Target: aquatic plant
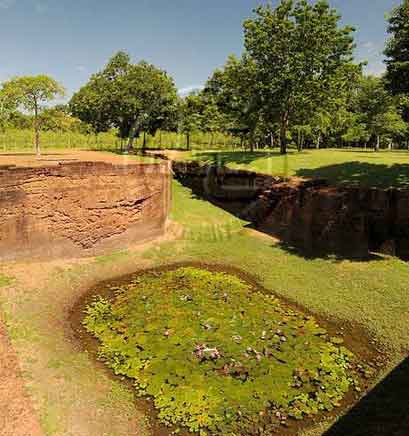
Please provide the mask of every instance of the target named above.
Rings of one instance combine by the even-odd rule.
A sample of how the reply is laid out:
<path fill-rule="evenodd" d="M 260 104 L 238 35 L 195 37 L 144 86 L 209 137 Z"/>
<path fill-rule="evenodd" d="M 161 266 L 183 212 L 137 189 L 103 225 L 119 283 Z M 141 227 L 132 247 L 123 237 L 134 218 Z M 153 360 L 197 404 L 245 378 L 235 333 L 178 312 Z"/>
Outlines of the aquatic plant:
<path fill-rule="evenodd" d="M 245 435 L 268 434 L 275 427 L 288 424 L 291 419 L 299 420 L 337 407 L 347 392 L 358 385 L 351 366 L 355 356 L 343 345 L 343 338 L 331 338 L 315 319 L 290 308 L 275 297 L 255 289 L 251 284 L 235 275 L 192 267 L 181 267 L 171 271 L 153 271 L 137 276 L 128 284 L 114 289 L 115 297 L 111 299 L 98 298 L 87 307 L 83 325 L 100 341 L 99 355 L 115 373 L 133 379 L 138 395 L 152 397 L 160 420 L 167 425 L 182 426 L 201 434 Z"/>

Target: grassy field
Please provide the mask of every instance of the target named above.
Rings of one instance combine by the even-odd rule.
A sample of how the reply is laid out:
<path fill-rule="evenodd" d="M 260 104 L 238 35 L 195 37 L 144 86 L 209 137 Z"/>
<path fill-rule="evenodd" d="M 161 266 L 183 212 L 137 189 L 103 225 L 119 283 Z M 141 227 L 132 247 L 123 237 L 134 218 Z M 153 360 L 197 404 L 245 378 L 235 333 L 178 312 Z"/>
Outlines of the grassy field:
<path fill-rule="evenodd" d="M 24 377 L 46 435 L 75 435 L 84 434 L 88 436 L 138 434 L 150 434 L 144 410 L 134 406 L 131 393 L 118 381 L 113 379 L 78 346 L 69 321 L 70 310 L 88 289 L 101 281 L 143 268 L 188 261 L 230 265 L 255 276 L 265 288 L 319 316 L 349 326 L 358 326 L 370 336 L 378 348 L 387 350 L 389 364 L 383 370 L 385 375 L 406 356 L 409 348 L 409 300 L 406 295 L 409 278 L 408 264 L 395 258 L 381 257 L 365 262 L 327 258 L 307 259 L 288 251 L 274 240 L 246 228 L 246 224 L 205 201 L 192 197 L 191 191 L 174 182 L 172 218 L 183 230 L 175 240 L 160 241 L 148 247 L 134 248 L 97 258 L 7 263 L 0 264 L 0 274 L 15 279 L 6 281 L 0 296 L 0 304 L 14 346 L 18 353 Z M 322 423 L 307 434 L 319 435 L 329 424 Z M 395 390 L 391 402 L 405 398 L 406 392 Z"/>
<path fill-rule="evenodd" d="M 252 153 L 235 151 L 225 152 L 202 152 L 198 151 L 176 155 L 177 159 L 197 160 L 207 163 L 215 162 L 227 165 L 233 168 L 247 169 L 263 173 L 284 176 L 315 177 L 321 177 L 337 184 L 358 184 L 366 186 L 372 186 L 387 187 L 391 186 L 404 187 L 409 187 L 409 151 L 383 151 L 379 152 L 360 150 L 323 149 L 321 150 L 309 150 L 301 152 L 292 151 L 286 156 L 282 156 L 277 152 L 262 151 Z"/>
<path fill-rule="evenodd" d="M 116 136 L 115 131 L 105 132 L 96 135 L 88 135 L 72 132 L 64 132 L 44 131 L 40 133 L 40 145 L 45 150 L 67 148 L 73 149 L 120 150 L 121 146 L 125 146 L 126 140 L 122 140 Z M 8 129 L 4 131 L 0 131 L 0 152 L 21 151 L 33 150 L 34 136 L 33 131 L 28 129 Z M 224 148 L 238 145 L 239 140 L 221 133 L 210 134 L 198 132 L 191 135 L 190 141 L 192 148 L 201 149 L 216 148 Z M 162 149 L 160 148 L 186 149 L 186 139 L 185 135 L 174 132 L 164 132 L 158 131 L 154 136 L 150 135 L 146 135 L 146 146 L 150 148 Z M 142 148 L 143 140 L 143 134 L 136 139 L 134 144 L 135 148 Z"/>

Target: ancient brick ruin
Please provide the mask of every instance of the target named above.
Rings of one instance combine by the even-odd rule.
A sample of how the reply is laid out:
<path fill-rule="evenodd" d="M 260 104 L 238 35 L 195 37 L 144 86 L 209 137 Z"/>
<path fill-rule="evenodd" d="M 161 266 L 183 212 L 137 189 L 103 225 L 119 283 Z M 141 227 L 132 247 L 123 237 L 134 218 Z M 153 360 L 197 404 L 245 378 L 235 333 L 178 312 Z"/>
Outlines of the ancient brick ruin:
<path fill-rule="evenodd" d="M 170 203 L 170 175 L 167 163 L 122 165 L 103 162 L 83 162 L 79 161 L 41 167 L 31 167 L 0 166 L 0 258 L 6 259 L 27 256 L 67 256 L 80 253 L 98 253 L 105 249 L 125 248 L 130 244 L 150 239 L 163 234 Z"/>

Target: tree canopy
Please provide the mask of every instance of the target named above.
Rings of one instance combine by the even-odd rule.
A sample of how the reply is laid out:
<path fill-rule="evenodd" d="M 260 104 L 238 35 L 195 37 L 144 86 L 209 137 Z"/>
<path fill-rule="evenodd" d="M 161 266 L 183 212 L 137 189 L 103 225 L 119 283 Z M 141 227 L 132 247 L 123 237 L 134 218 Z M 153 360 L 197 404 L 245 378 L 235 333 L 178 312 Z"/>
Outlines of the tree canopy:
<path fill-rule="evenodd" d="M 385 50 L 387 70 L 386 77 L 386 81 L 389 89 L 395 94 L 405 94 L 409 95 L 409 0 L 403 0 L 402 4 L 393 10 L 388 20 L 389 22 L 388 31 L 391 36 L 388 42 Z"/>
<path fill-rule="evenodd" d="M 144 61 L 132 65 L 129 55 L 124 52 L 118 52 L 110 60 L 104 69 L 90 78 L 89 82 L 74 95 L 69 103 L 73 115 L 93 126 L 95 132 L 105 131 L 113 127 L 117 128 L 121 137 L 129 137 L 128 149 L 132 148 L 134 138 L 138 136 L 142 130 L 147 132 L 152 133 L 165 124 L 167 119 L 177 110 L 177 92 L 173 80 L 162 70 Z"/>
<path fill-rule="evenodd" d="M 335 98 L 328 90 L 335 91 L 338 87 L 331 86 L 333 81 L 342 80 L 346 76 L 337 74 L 344 66 L 352 61 L 353 40 L 352 33 L 354 29 L 348 26 L 339 28 L 340 15 L 325 2 L 321 0 L 312 5 L 305 0 L 282 0 L 277 7 L 273 8 L 269 5 L 257 7 L 256 16 L 245 21 L 244 26 L 245 50 L 255 65 L 255 73 L 254 92 L 257 96 L 266 117 L 270 122 L 277 121 L 280 127 L 281 152 L 286 154 L 287 131 L 299 108 L 312 114 L 328 98 Z"/>
<path fill-rule="evenodd" d="M 40 130 L 39 115 L 44 108 L 44 104 L 52 101 L 58 96 L 64 96 L 65 92 L 64 88 L 57 81 L 50 77 L 45 75 L 39 75 L 37 76 L 24 76 L 14 78 L 4 83 L 1 91 L 4 101 L 7 101 L 9 105 L 13 104 L 17 107 L 23 108 L 23 110 L 33 113 L 33 125 L 35 133 L 35 148 L 38 156 L 40 152 L 39 134 Z"/>

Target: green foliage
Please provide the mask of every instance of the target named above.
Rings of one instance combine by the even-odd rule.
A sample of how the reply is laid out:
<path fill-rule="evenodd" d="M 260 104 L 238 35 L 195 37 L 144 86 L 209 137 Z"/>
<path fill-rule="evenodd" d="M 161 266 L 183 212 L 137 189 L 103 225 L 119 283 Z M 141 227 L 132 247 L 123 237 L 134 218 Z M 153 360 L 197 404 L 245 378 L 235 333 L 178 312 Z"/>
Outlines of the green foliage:
<path fill-rule="evenodd" d="M 131 148 L 135 137 L 138 137 L 141 131 L 155 133 L 157 129 L 164 126 L 167 120 L 173 116 L 177 109 L 177 98 L 176 89 L 172 79 L 163 71 L 144 61 L 135 64 L 131 63 L 129 55 L 123 52 L 117 52 L 110 60 L 104 69 L 90 78 L 89 82 L 74 95 L 70 102 L 70 108 L 74 116 L 91 125 L 96 132 L 105 131 L 114 126 L 118 129 L 119 136 L 123 138 L 129 137 L 129 147 Z"/>
<path fill-rule="evenodd" d="M 274 297 L 261 292 L 245 281 L 233 275 L 190 267 L 182 267 L 170 271 L 145 273 L 134 277 L 130 283 L 115 289 L 115 298 L 111 301 L 99 298 L 86 308 L 86 315 L 83 322 L 87 330 L 100 340 L 99 355 L 116 374 L 127 376 L 134 380 L 138 395 L 151 397 L 159 413 L 159 419 L 168 425 L 185 426 L 191 431 L 206 434 L 238 435 L 267 434 L 289 418 L 302 419 L 337 407 L 344 396 L 356 382 L 351 368 L 355 357 L 336 339 L 330 340 L 326 331 L 310 316 L 306 316 L 283 305 Z"/>
<path fill-rule="evenodd" d="M 336 10 L 330 8 L 327 1 L 320 0 L 312 4 L 305 0 L 282 0 L 276 8 L 269 6 L 261 6 L 256 9 L 256 16 L 244 22 L 245 49 L 255 65 L 255 79 L 253 91 L 258 96 L 264 113 L 268 120 L 277 122 L 280 126 L 281 152 L 286 153 L 286 137 L 288 126 L 293 123 L 298 110 L 312 114 L 323 107 L 328 99 L 333 100 L 335 96 L 343 87 L 346 81 L 346 75 L 342 74 L 344 69 L 352 60 L 353 39 L 352 34 L 354 29 L 350 27 L 339 28 L 340 17 Z"/>
<path fill-rule="evenodd" d="M 49 76 L 42 75 L 36 76 L 23 76 L 14 78 L 4 83 L 1 90 L 1 93 L 7 101 L 13 101 L 16 107 L 20 107 L 25 110 L 33 114 L 33 124 L 35 135 L 35 146 L 37 154 L 40 154 L 39 134 L 40 128 L 40 124 L 39 115 L 44 108 L 43 105 L 53 100 L 58 96 L 64 96 L 65 92 L 64 88 L 59 83 Z"/>
<path fill-rule="evenodd" d="M 389 89 L 396 95 L 402 94 L 409 95 L 409 0 L 403 0 L 402 4 L 395 8 L 388 19 L 389 23 L 388 31 L 391 35 L 386 47 L 385 54 L 387 57 L 386 61 L 387 67 L 386 79 Z M 407 114 L 409 121 L 409 110 Z"/>
<path fill-rule="evenodd" d="M 13 282 L 13 278 L 0 274 L 0 288 L 4 286 L 8 286 L 9 285 Z"/>
<path fill-rule="evenodd" d="M 374 138 L 374 142 L 375 148 L 379 148 L 380 142 L 386 140 L 392 141 L 397 138 L 405 136 L 407 127 L 398 111 L 397 102 L 386 90 L 382 79 L 371 76 L 366 77 L 362 77 L 358 83 L 357 90 L 352 102 L 352 109 L 355 114 L 350 125 L 348 133 L 353 131 L 357 137 L 359 132 L 361 132 L 361 141 L 367 136 L 365 143 Z M 363 134 L 366 129 L 366 135 Z"/>
<path fill-rule="evenodd" d="M 0 131 L 5 129 L 12 115 L 15 111 L 17 107 L 17 103 L 14 98 L 5 92 L 4 89 L 0 89 Z"/>
<path fill-rule="evenodd" d="M 28 111 L 33 112 L 41 110 L 41 105 L 53 100 L 57 96 L 63 96 L 65 92 L 64 88 L 59 83 L 49 76 L 43 75 L 36 76 L 27 76 L 17 77 L 3 83 L 3 92 L 15 100 L 19 106 L 21 106 Z"/>
<path fill-rule="evenodd" d="M 186 148 L 190 150 L 190 144 L 191 134 L 198 131 L 202 129 L 203 123 L 202 113 L 203 101 L 199 95 L 189 95 L 180 100 L 179 109 L 179 130 L 186 135 Z"/>
<path fill-rule="evenodd" d="M 255 75 L 255 65 L 249 56 L 245 55 L 240 59 L 230 55 L 223 69 L 215 71 L 207 83 L 204 92 L 205 95 L 212 96 L 218 106 L 219 110 L 225 118 L 225 129 L 242 138 L 246 137 L 252 147 L 256 138 L 256 132 L 259 125 L 261 114 L 260 106 L 257 95 L 254 91 Z"/>

